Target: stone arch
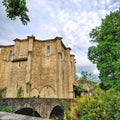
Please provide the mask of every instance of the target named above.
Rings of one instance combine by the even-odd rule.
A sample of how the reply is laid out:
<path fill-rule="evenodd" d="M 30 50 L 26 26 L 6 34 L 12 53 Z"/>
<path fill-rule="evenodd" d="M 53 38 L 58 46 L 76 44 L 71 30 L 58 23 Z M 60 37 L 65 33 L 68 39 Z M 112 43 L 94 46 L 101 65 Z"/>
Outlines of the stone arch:
<path fill-rule="evenodd" d="M 54 107 L 51 112 L 49 118 L 51 119 L 60 120 L 64 120 L 64 111 L 61 107 L 61 106 L 58 105 Z"/>
<path fill-rule="evenodd" d="M 50 98 L 54 98 L 55 96 L 55 91 L 53 87 L 49 85 L 45 85 L 40 91 L 40 97 L 44 97 L 45 99 L 45 97 Z"/>
<path fill-rule="evenodd" d="M 17 114 L 27 115 L 30 116 L 41 117 L 41 115 L 35 110 L 31 108 L 25 107 L 27 108 L 24 108 L 20 109 L 14 112 Z"/>
<path fill-rule="evenodd" d="M 33 88 L 31 92 L 31 97 L 38 97 L 39 95 L 39 91 L 35 88 Z"/>

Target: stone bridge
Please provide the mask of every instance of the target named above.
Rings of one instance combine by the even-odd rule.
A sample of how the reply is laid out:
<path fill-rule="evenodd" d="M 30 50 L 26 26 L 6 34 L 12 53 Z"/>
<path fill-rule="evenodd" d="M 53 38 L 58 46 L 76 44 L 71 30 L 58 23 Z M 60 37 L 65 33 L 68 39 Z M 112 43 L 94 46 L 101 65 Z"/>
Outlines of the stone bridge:
<path fill-rule="evenodd" d="M 0 99 L 0 106 L 7 106 L 11 108 L 12 110 L 12 112 L 20 114 L 35 116 L 45 118 L 51 118 L 55 117 L 60 118 L 61 116 L 64 117 L 64 112 L 62 107 L 61 104 L 65 104 L 63 106 L 67 107 L 66 108 L 66 109 L 70 109 L 69 108 L 73 102 L 73 99 L 66 99 L 50 98 L 3 98 L 5 99 Z"/>

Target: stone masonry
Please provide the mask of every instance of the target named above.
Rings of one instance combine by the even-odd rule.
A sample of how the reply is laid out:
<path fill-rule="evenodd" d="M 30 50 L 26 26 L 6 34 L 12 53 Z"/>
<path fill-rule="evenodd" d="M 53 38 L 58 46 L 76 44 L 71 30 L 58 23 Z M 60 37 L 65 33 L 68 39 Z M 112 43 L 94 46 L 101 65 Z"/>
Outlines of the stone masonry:
<path fill-rule="evenodd" d="M 69 110 L 71 105 L 74 103 L 74 99 L 53 98 L 3 98 L 5 99 L 0 99 L 0 107 L 2 106 L 6 106 L 10 108 L 11 109 L 13 113 L 15 113 L 20 110 L 22 110 L 24 111 L 24 109 L 29 108 L 27 109 L 32 109 L 38 113 L 42 118 L 51 118 L 51 115 L 54 114 L 56 114 L 52 112 L 56 110 L 57 112 L 60 108 L 61 110 L 61 104 L 60 104 L 63 100 L 64 105 L 65 103 L 66 110 Z M 57 107 L 57 111 L 56 109 Z"/>
<path fill-rule="evenodd" d="M 22 97 L 33 97 L 52 98 L 73 98 L 74 96 L 73 89 L 73 85 L 75 78 L 75 62 L 74 55 L 71 55 L 70 52 L 71 49 L 66 47 L 63 43 L 61 37 L 57 37 L 53 39 L 45 40 L 44 41 L 35 39 L 35 37 L 33 36 L 28 36 L 27 39 L 16 39 L 14 40 L 15 44 L 14 45 L 4 46 L 0 45 L 0 88 L 6 87 L 7 89 L 6 96 L 4 97 L 12 98 L 16 98 L 17 96 L 18 91 L 21 86 L 22 90 Z"/>
<path fill-rule="evenodd" d="M 14 114 L 12 113 L 4 112 L 0 112 L 0 120 L 51 120 L 49 119 L 45 118 L 47 119 L 37 117 L 33 117 L 25 115 Z"/>

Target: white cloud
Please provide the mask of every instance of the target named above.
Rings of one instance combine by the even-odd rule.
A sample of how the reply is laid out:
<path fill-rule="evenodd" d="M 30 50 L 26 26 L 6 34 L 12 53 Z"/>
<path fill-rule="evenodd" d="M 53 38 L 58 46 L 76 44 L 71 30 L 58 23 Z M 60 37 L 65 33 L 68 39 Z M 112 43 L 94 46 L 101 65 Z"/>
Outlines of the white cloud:
<path fill-rule="evenodd" d="M 43 39 L 56 38 L 54 37 L 59 36 L 63 37 L 63 42 L 64 42 L 66 46 L 70 46 L 72 48 L 72 52 L 76 55 L 77 62 L 76 64 L 77 68 L 77 72 L 79 72 L 86 69 L 90 71 L 96 71 L 95 66 L 88 60 L 87 55 L 87 50 L 90 45 L 89 40 L 89 33 L 91 30 L 93 28 L 100 25 L 101 23 L 101 19 L 112 10 L 113 11 L 117 9 L 119 4 L 120 6 L 119 0 L 66 0 L 68 1 L 60 0 L 53 1 L 45 0 L 33 0 L 27 0 L 27 5 L 29 10 L 29 14 L 31 21 L 27 26 L 23 26 L 19 20 L 17 19 L 16 21 L 12 21 L 7 18 L 4 10 L 3 7 L 0 7 L 1 14 L 0 19 L 0 34 L 1 38 L 0 40 L 0 44 L 13 44 L 13 39 L 18 38 L 26 38 L 26 36 L 34 34 L 35 35 L 37 39 Z"/>
<path fill-rule="evenodd" d="M 92 63 L 86 58 L 88 57 L 86 57 L 83 55 L 76 58 L 76 60 L 77 66 L 82 67 L 88 66 L 92 66 Z"/>
<path fill-rule="evenodd" d="M 76 3 L 81 2 L 81 0 L 72 0 L 70 1 Z"/>

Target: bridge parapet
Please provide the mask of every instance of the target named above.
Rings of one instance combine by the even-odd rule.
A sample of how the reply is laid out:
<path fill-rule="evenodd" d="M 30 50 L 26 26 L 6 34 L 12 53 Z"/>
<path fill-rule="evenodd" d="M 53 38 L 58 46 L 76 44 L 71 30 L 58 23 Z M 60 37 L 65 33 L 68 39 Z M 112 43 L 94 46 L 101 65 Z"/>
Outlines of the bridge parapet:
<path fill-rule="evenodd" d="M 63 101 L 64 101 L 65 106 L 68 108 L 69 108 L 74 101 L 73 99 L 64 99 L 58 98 L 60 99 L 56 98 L 3 98 L 5 99 L 0 99 L 0 106 L 7 106 L 11 108 L 13 112 L 15 112 L 21 109 L 26 108 L 32 108 L 33 110 L 38 112 L 42 118 L 49 118 L 51 113 L 55 106 L 60 106 L 60 102 Z"/>

